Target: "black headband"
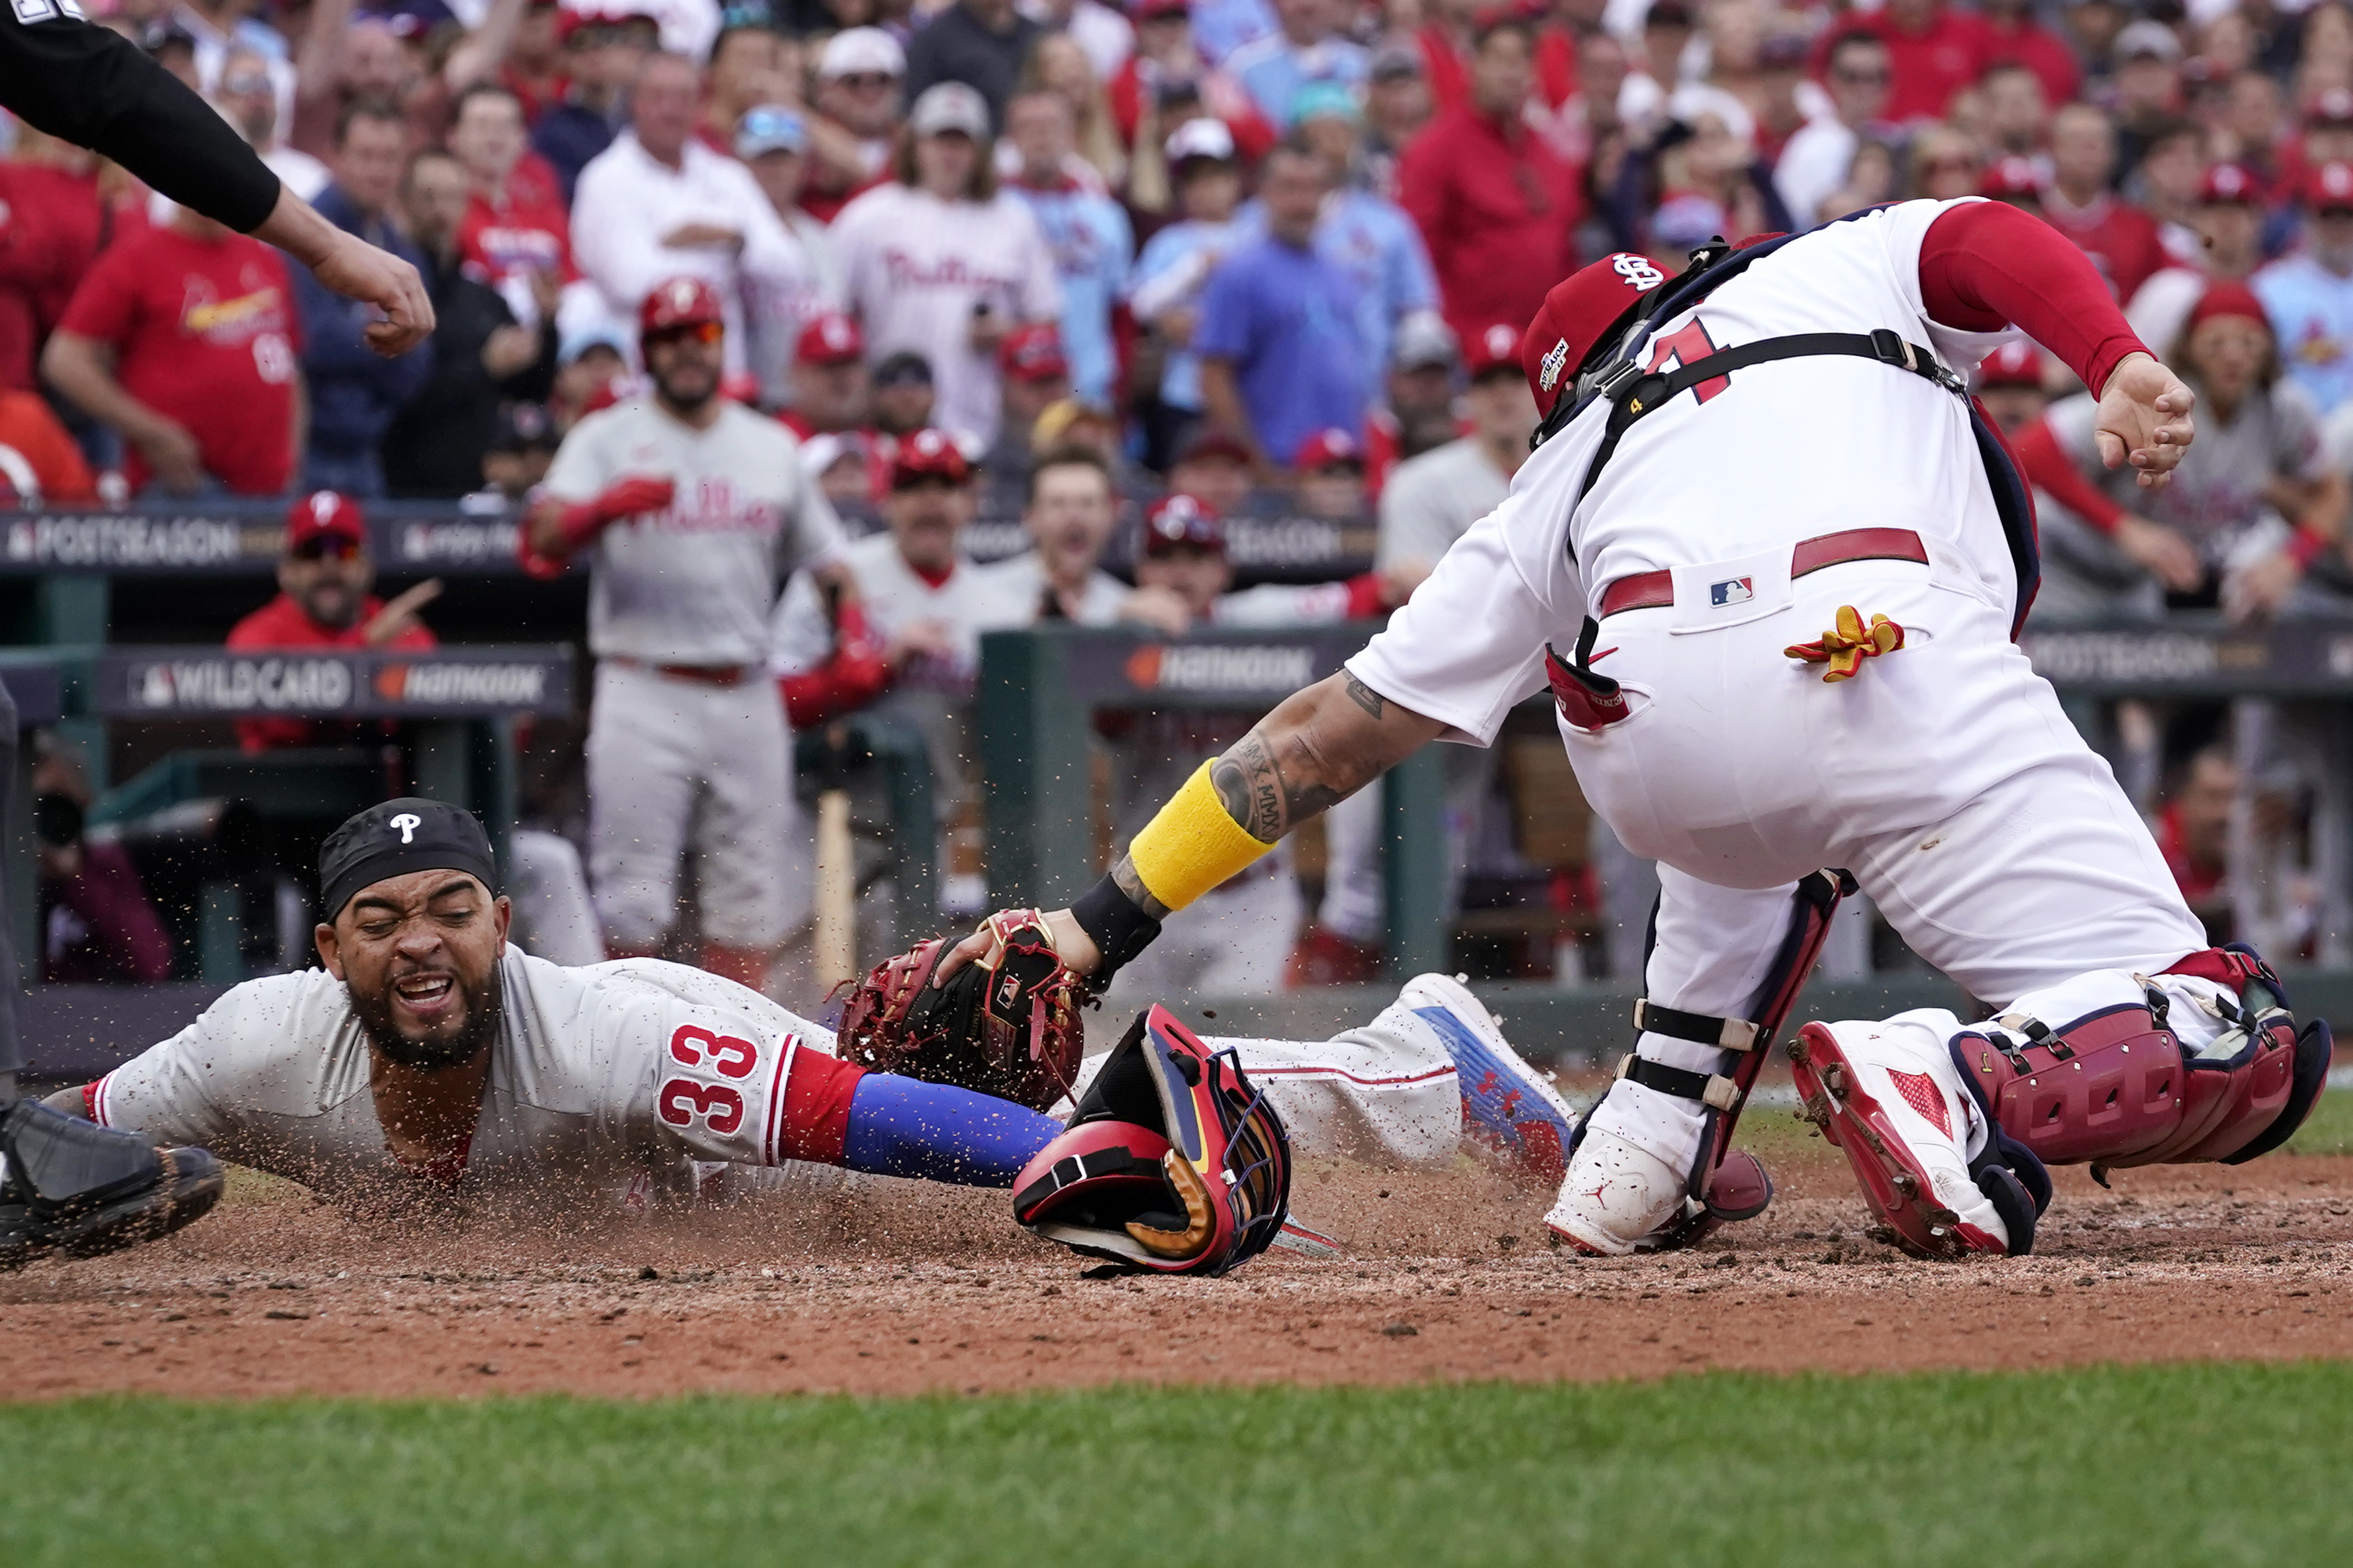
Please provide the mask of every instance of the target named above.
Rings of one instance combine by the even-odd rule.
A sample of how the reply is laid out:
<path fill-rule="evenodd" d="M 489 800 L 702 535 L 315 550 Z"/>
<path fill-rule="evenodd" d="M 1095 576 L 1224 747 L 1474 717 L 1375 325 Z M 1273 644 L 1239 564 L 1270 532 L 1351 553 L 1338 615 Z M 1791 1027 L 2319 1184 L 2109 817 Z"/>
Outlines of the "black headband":
<path fill-rule="evenodd" d="M 331 922 L 359 891 L 376 882 L 419 870 L 448 869 L 471 874 L 495 893 L 499 885 L 494 859 L 485 830 L 470 812 L 438 802 L 406 796 L 373 806 L 346 820 L 322 844 L 319 865 L 322 916 Z"/>

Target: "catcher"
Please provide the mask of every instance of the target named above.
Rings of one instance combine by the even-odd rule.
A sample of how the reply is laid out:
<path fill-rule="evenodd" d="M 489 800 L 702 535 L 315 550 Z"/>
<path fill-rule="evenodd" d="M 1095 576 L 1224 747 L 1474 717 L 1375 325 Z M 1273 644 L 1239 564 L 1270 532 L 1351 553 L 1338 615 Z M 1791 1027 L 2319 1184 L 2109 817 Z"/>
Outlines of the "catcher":
<path fill-rule="evenodd" d="M 1465 989 L 1440 975 L 1418 978 L 1374 1023 L 1325 1043 L 1199 1039 L 1157 1007 L 1082 1074 L 1079 984 L 1028 917 L 997 916 L 987 952 L 947 987 L 928 984 L 940 942 L 879 968 L 847 1005 L 845 1040 L 730 980 L 651 959 L 564 969 L 513 950 L 488 839 L 470 814 L 431 801 L 402 798 L 355 815 L 322 848 L 321 969 L 251 981 L 230 992 L 184 1031 L 96 1081 L 53 1096 L 50 1105 L 155 1141 L 193 1143 L 355 1204 L 429 1196 L 529 1206 L 637 1207 L 712 1193 L 713 1175 L 802 1164 L 1017 1190 L 1018 1217 L 1044 1236 L 1152 1269 L 1219 1272 L 1265 1247 L 1284 1221 L 1293 1134 L 1305 1150 L 1424 1161 L 1450 1158 L 1468 1131 L 1549 1179 L 1557 1176 L 1567 1111 Z"/>

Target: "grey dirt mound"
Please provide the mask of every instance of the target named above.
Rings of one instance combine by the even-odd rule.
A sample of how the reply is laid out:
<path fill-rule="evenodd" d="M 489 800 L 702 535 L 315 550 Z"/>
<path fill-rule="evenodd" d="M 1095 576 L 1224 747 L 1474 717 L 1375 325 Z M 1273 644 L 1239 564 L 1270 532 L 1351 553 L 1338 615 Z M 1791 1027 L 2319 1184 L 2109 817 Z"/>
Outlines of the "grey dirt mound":
<path fill-rule="evenodd" d="M 1553 1248 L 1540 1222 L 1549 1198 L 1468 1163 L 1442 1173 L 1309 1168 L 1298 1184 L 1303 1217 L 1341 1236 L 1346 1255 L 1317 1263 L 1278 1252 L 1222 1280 L 1091 1277 L 1082 1261 L 1013 1229 L 1001 1195 L 890 1184 L 860 1194 L 753 1202 L 575 1232 L 457 1221 L 364 1224 L 282 1184 L 241 1180 L 220 1213 L 171 1240 L 109 1259 L 42 1262 L 0 1279 L 0 1387 L 19 1399 L 125 1390 L 217 1397 L 310 1394 L 411 1396 L 549 1392 L 645 1397 L 691 1391 L 991 1392 L 1113 1382 L 1390 1384 L 1419 1380 L 1643 1378 L 1711 1366 L 1773 1370 L 2044 1367 L 2089 1362 L 2353 1356 L 2353 1158 L 2275 1156 L 2247 1168 L 2178 1167 L 2116 1173 L 2112 1193 L 2069 1171 L 2034 1258 L 1940 1266 L 1914 1262 L 1861 1235 L 1862 1210 L 1841 1162 L 1817 1147 L 1776 1163 L 1782 1194 L 1767 1215 L 1671 1257 L 1594 1262 Z"/>

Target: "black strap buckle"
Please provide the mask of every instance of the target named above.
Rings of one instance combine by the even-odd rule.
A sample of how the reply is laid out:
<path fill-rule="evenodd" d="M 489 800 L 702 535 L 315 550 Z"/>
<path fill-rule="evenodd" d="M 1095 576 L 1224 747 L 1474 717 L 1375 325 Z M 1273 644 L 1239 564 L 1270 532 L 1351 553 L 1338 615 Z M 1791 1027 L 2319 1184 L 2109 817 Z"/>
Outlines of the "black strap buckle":
<path fill-rule="evenodd" d="M 1595 389 L 1600 396 L 1614 403 L 1623 390 L 1644 373 L 1641 362 L 1636 359 L 1627 359 L 1603 372 L 1595 383 Z"/>

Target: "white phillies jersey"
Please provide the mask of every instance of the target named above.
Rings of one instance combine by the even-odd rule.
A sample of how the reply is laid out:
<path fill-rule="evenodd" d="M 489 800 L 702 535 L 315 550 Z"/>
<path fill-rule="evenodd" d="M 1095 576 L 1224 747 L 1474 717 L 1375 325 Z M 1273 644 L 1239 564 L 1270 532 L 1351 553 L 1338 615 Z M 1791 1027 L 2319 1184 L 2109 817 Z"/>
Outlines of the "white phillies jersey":
<path fill-rule="evenodd" d="M 624 477 L 647 476 L 673 479 L 677 490 L 670 509 L 617 521 L 604 531 L 591 551 L 590 647 L 596 656 L 676 665 L 764 665 L 768 659 L 770 623 L 782 572 L 827 559 L 840 548 L 844 533 L 832 507 L 798 462 L 797 438 L 780 424 L 731 401 L 710 428 L 697 432 L 643 395 L 586 416 L 566 436 L 547 475 L 543 492 L 569 504 L 590 500 Z"/>
<path fill-rule="evenodd" d="M 482 1107 L 457 1186 L 466 1197 L 513 1193 L 599 1207 L 694 1193 L 697 1162 L 777 1165 L 783 1089 L 797 1052 L 832 1052 L 833 1036 L 744 987 L 690 967 L 637 959 L 570 969 L 532 957 L 510 944 L 501 962 L 504 1011 Z M 370 1090 L 370 1053 L 343 983 L 318 968 L 246 983 L 230 991 L 182 1032 L 107 1075 L 88 1094 L 94 1119 L 163 1141 L 206 1146 L 225 1157 L 333 1194 L 403 1189 L 426 1181 L 390 1154 Z"/>
<path fill-rule="evenodd" d="M 933 424 L 995 441 L 999 426 L 999 378 L 995 355 L 972 348 L 971 327 L 976 306 L 986 303 L 1002 323 L 1058 319 L 1062 304 L 1054 258 L 1027 205 L 1002 191 L 986 203 L 943 201 L 927 192 L 891 181 L 871 188 L 843 208 L 831 228 L 850 308 L 861 319 L 871 363 L 904 350 L 922 354 L 933 369 L 936 395 Z"/>
<path fill-rule="evenodd" d="M 1932 557 L 1931 580 L 2010 612 L 2017 594 L 2015 573 L 1964 403 L 1924 378 L 1864 360 L 1844 356 L 1792 358 L 1746 368 L 1685 393 L 1633 424 L 1582 502 L 1577 493 L 1602 438 L 1609 405 L 1599 399 L 1535 451 L 1515 476 L 1508 499 L 1457 541 L 1431 576 L 1348 668 L 1377 692 L 1448 725 L 1454 737 L 1489 744 L 1512 705 L 1545 689 L 1542 658 L 1547 641 L 1567 657 L 1587 613 L 1588 596 L 1621 577 L 1671 568 L 1677 575 L 1677 630 L 1702 631 L 1769 615 L 1789 605 L 1791 546 L 1817 535 L 1863 528 L 1911 528 Z M 1645 363 L 1668 370 L 1736 345 L 1799 333 L 1891 331 L 1937 353 L 1962 376 L 2007 335 L 1962 332 L 1927 319 L 1918 279 L 1918 257 L 1928 226 L 1953 204 L 1914 200 L 1825 226 L 1788 242 L 1653 331 Z"/>
<path fill-rule="evenodd" d="M 892 534 L 888 531 L 852 541 L 841 556 L 859 585 L 868 623 L 874 635 L 886 643 L 917 622 L 936 622 L 948 628 L 950 650 L 944 658 L 925 654 L 908 662 L 894 683 L 896 689 L 943 692 L 958 698 L 970 696 L 977 678 L 979 637 L 984 631 L 1024 627 L 1035 621 L 1039 595 L 1024 592 L 1024 583 L 959 558 L 947 577 L 934 584 L 908 566 Z M 802 573 L 788 584 L 776 612 L 773 667 L 777 675 L 801 674 L 822 666 L 832 651 L 833 633 L 815 582 Z"/>

